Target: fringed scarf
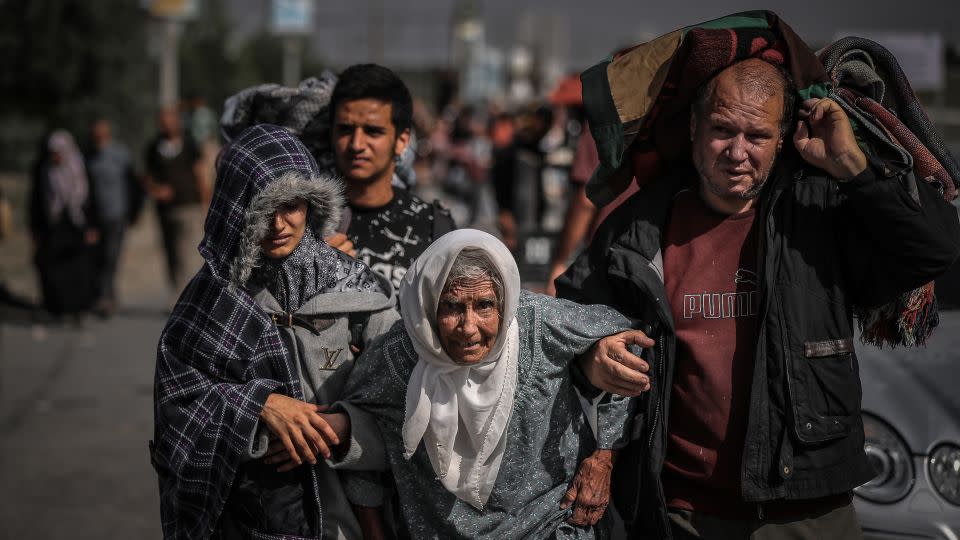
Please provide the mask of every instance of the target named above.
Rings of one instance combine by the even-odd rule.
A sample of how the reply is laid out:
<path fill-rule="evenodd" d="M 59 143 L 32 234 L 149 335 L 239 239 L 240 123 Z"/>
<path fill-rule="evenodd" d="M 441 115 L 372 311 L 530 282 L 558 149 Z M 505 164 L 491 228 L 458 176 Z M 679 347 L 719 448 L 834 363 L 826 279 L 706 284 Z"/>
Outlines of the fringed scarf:
<path fill-rule="evenodd" d="M 912 162 L 915 176 L 925 181 L 938 184 L 945 200 L 951 202 L 957 197 L 956 183 L 960 177 L 960 168 L 922 108 L 895 57 L 879 44 L 863 38 L 845 37 L 821 51 L 819 55 L 834 85 L 831 97 L 840 102 L 855 120 L 858 136 L 867 137 L 868 132 L 884 143 L 897 147 Z M 857 310 L 862 342 L 881 346 L 885 344 L 910 346 L 923 345 L 939 322 L 937 299 L 934 290 L 934 283 L 930 282 L 879 308 Z"/>

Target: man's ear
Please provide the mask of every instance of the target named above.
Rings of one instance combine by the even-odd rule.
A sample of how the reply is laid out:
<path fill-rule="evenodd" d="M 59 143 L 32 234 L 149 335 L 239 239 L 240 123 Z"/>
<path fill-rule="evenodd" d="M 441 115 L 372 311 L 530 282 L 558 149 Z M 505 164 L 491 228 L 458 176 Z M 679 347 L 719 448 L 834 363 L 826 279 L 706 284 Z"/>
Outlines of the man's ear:
<path fill-rule="evenodd" d="M 695 139 L 696 124 L 696 114 L 692 106 L 689 115 L 689 137 L 691 142 Z"/>
<path fill-rule="evenodd" d="M 404 151 L 409 143 L 410 137 L 410 130 L 411 129 L 407 128 L 397 136 L 395 143 L 395 147 L 394 151 L 395 157 L 399 157 Z"/>

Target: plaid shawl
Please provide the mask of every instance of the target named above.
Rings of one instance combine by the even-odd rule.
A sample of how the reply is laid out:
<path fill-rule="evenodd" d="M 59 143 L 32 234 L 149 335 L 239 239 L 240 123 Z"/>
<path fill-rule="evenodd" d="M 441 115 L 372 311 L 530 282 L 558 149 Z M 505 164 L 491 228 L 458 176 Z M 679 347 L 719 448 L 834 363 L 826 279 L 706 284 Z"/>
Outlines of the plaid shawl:
<path fill-rule="evenodd" d="M 915 176 L 928 182 L 938 184 L 945 200 L 952 201 L 958 196 L 956 184 L 960 179 L 960 168 L 922 108 L 895 57 L 879 44 L 865 38 L 845 37 L 821 51 L 819 55 L 832 80 L 835 90 L 830 94 L 847 112 L 852 119 L 861 144 L 876 152 L 895 152 L 904 163 L 912 163 Z M 878 309 L 861 311 L 858 315 L 862 342 L 880 345 L 885 343 L 909 346 L 923 344 L 938 323 L 938 312 L 933 283 L 903 294 L 899 299 Z"/>
<path fill-rule="evenodd" d="M 238 252 L 247 212 L 253 197 L 288 171 L 297 171 L 307 178 L 318 178 L 319 167 L 299 140 L 280 127 L 263 125 L 244 131 L 222 152 L 214 194 L 205 225 L 205 236 L 199 248 L 206 264 L 183 291 L 160 337 L 155 376 L 155 437 L 151 444 L 151 460 L 159 475 L 162 521 L 165 538 L 208 538 L 214 529 L 267 396 L 275 391 L 303 399 L 296 367 L 288 362 L 279 334 L 267 315 L 244 290 L 228 285 L 230 264 Z"/>
<path fill-rule="evenodd" d="M 608 204 L 627 188 L 633 177 L 642 185 L 660 174 L 662 164 L 688 158 L 691 151 L 689 136 L 689 109 L 696 89 L 724 68 L 740 60 L 755 57 L 785 66 L 796 83 L 801 99 L 826 96 L 829 88 L 827 75 L 816 56 L 790 27 L 770 11 L 752 11 L 737 14 L 677 30 L 649 42 L 621 51 L 581 74 L 584 102 L 591 131 L 597 145 L 600 164 L 587 185 L 587 196 L 599 207 Z"/>

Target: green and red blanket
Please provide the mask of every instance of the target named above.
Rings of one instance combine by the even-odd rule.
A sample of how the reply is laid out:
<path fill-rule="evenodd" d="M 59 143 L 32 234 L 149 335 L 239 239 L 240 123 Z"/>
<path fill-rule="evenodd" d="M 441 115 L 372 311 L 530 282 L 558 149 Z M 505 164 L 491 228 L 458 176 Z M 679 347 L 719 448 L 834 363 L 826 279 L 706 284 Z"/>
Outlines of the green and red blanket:
<path fill-rule="evenodd" d="M 782 66 L 792 75 L 801 100 L 813 97 L 832 97 L 847 110 L 861 145 L 870 154 L 879 144 L 898 153 L 914 165 L 915 176 L 941 185 L 945 199 L 954 200 L 960 168 L 938 138 L 892 55 L 861 40 L 826 49 L 820 59 L 777 15 L 769 11 L 749 11 L 678 29 L 644 44 L 622 50 L 582 73 L 583 102 L 601 162 L 587 185 L 587 196 L 600 207 L 611 202 L 635 181 L 641 186 L 658 176 L 675 161 L 687 161 L 691 153 L 689 134 L 690 105 L 697 89 L 718 72 L 737 61 L 757 57 Z M 862 340 L 875 345 L 922 345 L 938 321 L 933 283 L 907 293 L 887 306 L 857 310 Z M 886 99 L 852 87 L 851 81 L 865 80 L 876 90 L 876 77 L 860 77 L 860 66 L 849 67 L 850 49 L 864 49 L 877 60 L 885 75 L 893 78 Z M 891 99 L 903 116 L 899 120 L 887 107 Z"/>
<path fill-rule="evenodd" d="M 641 185 L 658 174 L 663 165 L 681 157 L 690 155 L 689 118 L 690 103 L 697 88 L 727 66 L 746 58 L 757 57 L 783 66 L 792 76 L 802 98 L 826 96 L 829 90 L 829 78 L 813 51 L 774 13 L 767 11 L 752 11 L 737 14 L 676 30 L 649 42 L 619 52 L 581 74 L 585 107 L 601 162 L 587 188 L 588 197 L 599 206 L 607 204 L 626 188 L 634 176 Z"/>

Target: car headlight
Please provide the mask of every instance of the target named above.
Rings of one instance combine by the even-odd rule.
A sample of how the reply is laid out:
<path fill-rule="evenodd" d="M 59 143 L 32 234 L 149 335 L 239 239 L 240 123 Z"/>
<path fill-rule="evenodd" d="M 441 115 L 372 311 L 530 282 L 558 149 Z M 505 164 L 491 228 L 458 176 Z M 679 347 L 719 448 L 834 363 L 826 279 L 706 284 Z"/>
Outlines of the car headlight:
<path fill-rule="evenodd" d="M 911 456 L 906 445 L 898 434 L 888 425 L 872 415 L 863 414 L 865 441 L 864 448 L 868 458 L 878 472 L 876 477 L 854 490 L 862 498 L 879 503 L 892 503 L 898 501 L 907 495 L 914 484 L 915 476 Z"/>
<path fill-rule="evenodd" d="M 938 493 L 949 502 L 956 505 L 960 505 L 960 447 L 947 444 L 938 447 L 931 453 L 928 464 L 928 468 L 932 484 Z"/>

